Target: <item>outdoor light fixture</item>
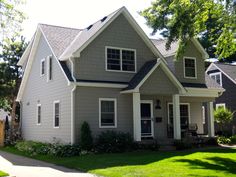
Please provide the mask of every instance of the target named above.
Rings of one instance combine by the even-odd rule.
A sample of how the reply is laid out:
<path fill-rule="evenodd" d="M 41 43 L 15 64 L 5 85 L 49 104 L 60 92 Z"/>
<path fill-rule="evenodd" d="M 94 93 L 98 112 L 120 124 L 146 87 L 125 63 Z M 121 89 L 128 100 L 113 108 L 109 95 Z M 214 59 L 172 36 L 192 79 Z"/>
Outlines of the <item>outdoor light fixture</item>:
<path fill-rule="evenodd" d="M 155 109 L 161 109 L 160 103 L 161 105 L 161 103 L 159 99 L 158 100 L 157 98 L 156 103 Z"/>

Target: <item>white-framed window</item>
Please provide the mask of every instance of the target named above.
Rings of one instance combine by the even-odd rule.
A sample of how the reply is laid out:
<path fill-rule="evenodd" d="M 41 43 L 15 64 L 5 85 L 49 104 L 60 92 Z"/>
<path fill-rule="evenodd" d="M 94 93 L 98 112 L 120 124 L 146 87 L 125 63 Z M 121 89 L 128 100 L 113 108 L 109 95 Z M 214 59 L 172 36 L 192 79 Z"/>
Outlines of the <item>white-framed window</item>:
<path fill-rule="evenodd" d="M 56 101 L 54 101 L 53 104 L 53 120 L 54 128 L 59 128 L 60 122 L 60 101 L 58 100 Z"/>
<path fill-rule="evenodd" d="M 38 125 L 42 124 L 41 123 L 41 119 L 42 115 L 41 110 L 41 104 L 37 104 L 36 114 L 37 124 Z"/>
<path fill-rule="evenodd" d="M 41 58 L 40 65 L 40 76 L 44 76 L 45 74 L 45 58 L 43 58 L 42 60 Z"/>
<path fill-rule="evenodd" d="M 188 103 L 180 103 L 180 118 L 181 128 L 185 128 L 191 123 L 190 119 L 191 121 L 190 116 L 190 104 Z M 168 103 L 168 124 L 173 125 L 173 105 L 172 103 Z"/>
<path fill-rule="evenodd" d="M 184 76 L 185 78 L 196 79 L 197 77 L 197 69 L 196 62 L 196 58 L 192 57 L 184 57 L 183 64 L 184 62 Z"/>
<path fill-rule="evenodd" d="M 116 128 L 117 126 L 117 100 L 114 98 L 99 98 L 99 128 Z"/>
<path fill-rule="evenodd" d="M 216 82 L 220 85 L 222 86 L 222 76 L 221 72 L 216 72 L 218 73 L 212 73 L 208 75 L 211 77 L 214 81 L 215 79 L 215 83 Z"/>
<path fill-rule="evenodd" d="M 217 103 L 216 105 L 216 109 L 221 108 L 225 109 L 226 107 L 225 103 Z"/>
<path fill-rule="evenodd" d="M 106 67 L 106 71 L 110 71 L 127 72 L 136 72 L 136 50 L 134 49 L 122 48 L 114 47 L 110 47 L 106 46 L 105 49 Z"/>
<path fill-rule="evenodd" d="M 47 82 L 52 80 L 52 56 L 51 55 L 47 57 Z"/>

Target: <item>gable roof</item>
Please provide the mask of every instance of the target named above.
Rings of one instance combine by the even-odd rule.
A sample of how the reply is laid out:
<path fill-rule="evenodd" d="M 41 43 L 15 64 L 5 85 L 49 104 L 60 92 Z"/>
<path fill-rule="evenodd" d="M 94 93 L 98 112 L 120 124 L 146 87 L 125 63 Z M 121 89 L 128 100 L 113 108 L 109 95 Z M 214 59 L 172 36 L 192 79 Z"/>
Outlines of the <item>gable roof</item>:
<path fill-rule="evenodd" d="M 151 40 L 156 47 L 157 48 L 158 48 L 161 53 L 164 57 L 167 57 L 175 55 L 178 49 L 178 41 L 172 42 L 169 51 L 168 49 L 167 51 L 165 46 L 167 41 L 166 39 L 151 39 Z M 192 40 L 191 38 L 191 41 L 199 51 L 202 55 L 204 59 L 210 58 L 209 57 L 209 56 L 197 39 L 193 38 Z"/>
<path fill-rule="evenodd" d="M 80 55 L 80 52 L 90 44 L 102 31 L 108 27 L 110 23 L 111 23 L 121 14 L 123 14 L 128 21 L 143 40 L 146 44 L 152 51 L 157 57 L 164 59 L 164 58 L 157 48 L 154 45 L 147 36 L 128 11 L 124 6 L 116 11 L 107 16 L 86 28 L 82 30 L 65 50 L 59 58 L 61 61 L 66 60 L 73 56 L 77 51 Z"/>
<path fill-rule="evenodd" d="M 121 92 L 126 93 L 128 93 L 136 91 L 140 90 L 139 89 L 149 77 L 157 68 L 158 66 L 162 67 L 163 70 L 167 76 L 171 81 L 177 88 L 180 92 L 181 93 L 185 93 L 186 91 L 179 81 L 177 79 L 169 69 L 165 63 L 160 59 L 155 60 L 147 61 L 139 71 L 131 80 L 129 83 L 128 87 L 127 87 Z"/>
<path fill-rule="evenodd" d="M 219 63 L 211 63 L 207 70 L 206 69 L 206 73 L 211 70 L 212 67 L 214 67 L 221 71 L 224 75 L 230 79 L 235 85 L 236 83 L 236 65 L 227 64 Z"/>

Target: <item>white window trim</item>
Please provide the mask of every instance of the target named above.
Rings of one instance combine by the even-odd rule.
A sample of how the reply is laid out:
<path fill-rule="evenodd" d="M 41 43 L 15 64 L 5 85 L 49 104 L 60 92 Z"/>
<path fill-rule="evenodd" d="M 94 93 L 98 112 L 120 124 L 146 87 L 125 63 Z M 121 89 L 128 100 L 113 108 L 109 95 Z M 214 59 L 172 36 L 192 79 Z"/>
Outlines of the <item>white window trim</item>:
<path fill-rule="evenodd" d="M 218 107 L 223 107 L 225 110 L 226 106 L 225 103 L 217 103 L 216 105 L 216 109 L 220 108 Z"/>
<path fill-rule="evenodd" d="M 45 59 L 44 57 L 42 60 L 41 58 L 40 65 L 40 75 L 41 77 L 44 76 L 46 71 L 45 72 L 46 67 L 45 64 L 46 66 Z M 44 74 L 42 74 L 42 64 L 44 61 Z"/>
<path fill-rule="evenodd" d="M 216 72 L 214 73 L 210 73 L 209 75 L 210 77 L 218 75 L 220 75 L 220 86 L 222 86 L 222 73 L 220 72 Z M 215 82 L 216 82 L 216 81 L 215 80 Z"/>
<path fill-rule="evenodd" d="M 205 124 L 206 124 L 206 117 L 205 110 L 205 106 L 202 106 L 202 123 Z"/>
<path fill-rule="evenodd" d="M 154 120 L 153 107 L 153 100 L 140 100 L 140 107 L 141 105 L 141 103 L 146 103 L 151 105 L 151 126 L 152 130 L 151 131 L 151 135 L 149 136 L 142 136 L 142 132 L 141 135 L 141 137 L 154 137 L 154 122 L 153 118 Z M 141 107 L 140 109 L 141 112 Z M 142 116 L 141 119 L 142 121 Z"/>
<path fill-rule="evenodd" d="M 41 125 L 42 119 L 42 108 L 41 104 L 37 104 L 36 107 L 36 125 Z M 38 121 L 38 107 L 41 107 L 40 118 L 40 124 Z"/>
<path fill-rule="evenodd" d="M 99 98 L 99 128 L 117 128 L 117 99 L 115 98 Z M 115 120 L 114 121 L 115 125 L 113 126 L 102 126 L 101 123 L 101 101 L 114 101 L 114 115 L 115 113 L 114 118 Z"/>
<path fill-rule="evenodd" d="M 184 74 L 184 78 L 191 79 L 197 79 L 197 68 L 196 59 L 197 58 L 193 57 L 184 56 L 183 58 L 183 62 Z M 186 59 L 190 59 L 194 60 L 195 70 L 195 77 L 192 77 L 186 76 L 185 67 L 185 61 Z"/>
<path fill-rule="evenodd" d="M 61 113 L 61 109 L 60 100 L 57 100 L 53 102 L 53 128 L 59 128 L 60 126 L 60 121 Z M 55 126 L 55 104 L 58 103 L 59 103 L 59 126 Z"/>
<path fill-rule="evenodd" d="M 190 125 L 191 121 L 191 116 L 190 112 L 191 114 L 190 109 L 190 103 L 180 103 L 180 105 L 188 105 L 188 112 L 189 116 L 188 121 L 190 122 L 188 122 Z M 168 124 L 170 124 L 170 119 L 169 114 L 170 110 L 169 109 L 169 105 L 173 104 L 172 105 L 174 104 L 172 102 L 168 102 L 167 112 L 168 114 Z M 173 124 L 173 126 L 174 126 L 174 125 Z"/>
<path fill-rule="evenodd" d="M 136 49 L 125 48 L 115 47 L 109 46 L 105 46 L 105 65 L 106 71 L 112 72 L 116 72 L 129 73 L 136 73 L 137 71 L 137 64 L 136 53 Z M 109 49 L 107 48 L 120 50 L 120 58 L 121 56 L 120 61 L 120 70 L 112 70 L 107 68 L 107 49 Z M 133 71 L 123 71 L 122 64 L 122 50 L 125 50 L 134 51 L 134 56 L 135 58 L 134 57 L 135 62 L 134 60 L 135 70 Z"/>
<path fill-rule="evenodd" d="M 51 58 L 52 61 L 52 55 L 48 55 L 50 56 L 47 56 L 47 82 L 53 81 L 52 80 L 52 76 L 51 74 L 51 79 L 49 79 L 50 67 L 50 62 L 49 62 Z M 51 64 L 52 64 L 52 63 L 51 62 Z M 52 66 L 51 67 L 52 69 Z"/>

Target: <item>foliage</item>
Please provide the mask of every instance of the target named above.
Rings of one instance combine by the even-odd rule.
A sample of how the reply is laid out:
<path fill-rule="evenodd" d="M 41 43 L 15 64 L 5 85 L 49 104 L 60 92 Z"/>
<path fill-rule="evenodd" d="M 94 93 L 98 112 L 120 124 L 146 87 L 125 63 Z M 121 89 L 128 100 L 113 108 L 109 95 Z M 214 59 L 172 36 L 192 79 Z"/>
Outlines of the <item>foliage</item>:
<path fill-rule="evenodd" d="M 220 144 L 230 144 L 231 143 L 231 139 L 223 136 L 221 136 L 217 138 L 217 143 Z"/>
<path fill-rule="evenodd" d="M 232 112 L 228 109 L 227 108 L 219 107 L 218 109 L 214 110 L 214 117 L 216 122 L 222 126 L 227 123 L 231 122 L 233 119 L 234 112 Z"/>
<path fill-rule="evenodd" d="M 121 132 L 111 131 L 108 130 L 108 131 L 103 132 L 98 136 L 95 147 L 95 150 L 100 153 L 111 153 L 124 152 L 132 149 L 133 144 L 133 140 L 130 134 Z"/>
<path fill-rule="evenodd" d="M 187 141 L 181 140 L 175 140 L 174 143 L 175 148 L 176 146 L 176 150 L 183 150 L 192 148 L 192 144 Z"/>
<path fill-rule="evenodd" d="M 24 4 L 24 1 L 22 0 L 1 0 L 0 3 L 0 15 L 1 19 L 0 24 L 0 41 L 10 36 L 14 35 L 15 32 L 17 32 L 21 31 L 21 25 L 25 17 L 24 13 L 18 8 L 20 5 Z"/>
<path fill-rule="evenodd" d="M 143 143 L 144 142 L 138 143 L 134 143 L 134 149 L 141 150 L 147 150 L 158 151 L 160 147 L 160 144 L 156 141 L 151 141 L 153 142 Z"/>
<path fill-rule="evenodd" d="M 214 146 L 218 145 L 217 138 L 214 138 L 212 137 L 208 139 L 205 143 L 205 145 L 210 145 Z"/>
<path fill-rule="evenodd" d="M 0 177 L 5 177 L 10 175 L 2 171 L 0 171 Z"/>
<path fill-rule="evenodd" d="M 232 144 L 236 144 L 236 135 L 234 135 L 230 137 L 231 143 Z"/>
<path fill-rule="evenodd" d="M 92 137 L 90 128 L 88 123 L 87 122 L 83 122 L 82 126 L 81 127 L 81 148 L 84 150 L 91 150 L 93 147 L 93 139 Z"/>
<path fill-rule="evenodd" d="M 15 146 L 19 151 L 27 153 L 32 156 L 39 155 L 37 154 L 44 155 L 50 155 L 60 157 L 66 157 L 80 155 L 80 147 L 77 145 L 71 145 L 65 144 L 67 145 L 56 143 L 48 144 L 50 143 L 45 143 L 30 141 L 18 141 Z"/>
<path fill-rule="evenodd" d="M 236 53 L 236 44 L 235 40 L 236 24 L 236 2 L 233 0 L 229 0 L 225 1 L 221 0 L 217 1 L 213 0 L 171 0 L 173 1 L 165 0 L 155 0 L 150 7 L 139 13 L 147 20 L 147 25 L 153 29 L 153 34 L 160 30 L 162 31 L 162 35 L 167 38 L 166 48 L 169 49 L 171 43 L 178 40 L 179 42 L 179 47 L 177 53 L 177 58 L 179 58 L 183 53 L 189 40 L 192 38 L 196 38 L 200 37 L 201 40 L 211 53 L 216 53 L 220 58 L 224 57 L 225 58 L 230 56 Z M 214 46 L 216 46 L 216 50 L 215 52 Z"/>

